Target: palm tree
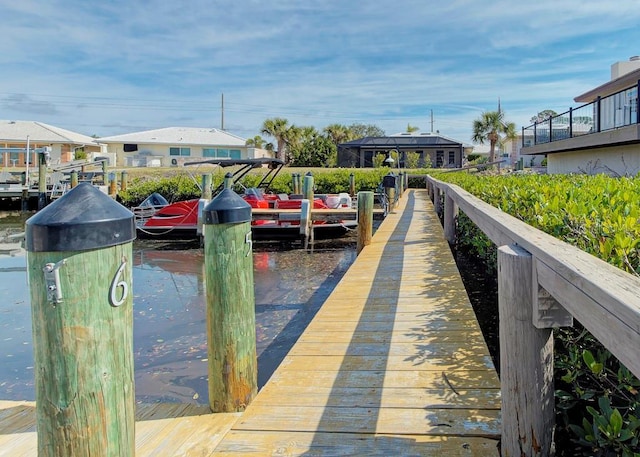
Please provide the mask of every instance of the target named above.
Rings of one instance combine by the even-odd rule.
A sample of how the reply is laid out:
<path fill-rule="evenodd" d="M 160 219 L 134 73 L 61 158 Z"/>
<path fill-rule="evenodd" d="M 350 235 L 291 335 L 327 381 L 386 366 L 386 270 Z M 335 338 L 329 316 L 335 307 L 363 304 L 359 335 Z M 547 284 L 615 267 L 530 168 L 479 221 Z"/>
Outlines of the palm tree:
<path fill-rule="evenodd" d="M 246 143 L 246 146 L 254 147 L 260 149 L 264 148 L 265 141 L 260 135 L 256 135 L 255 137 L 247 139 L 245 145 Z"/>
<path fill-rule="evenodd" d="M 490 147 L 488 162 L 490 163 L 495 161 L 495 149 L 496 145 L 500 145 L 506 139 L 514 140 L 517 137 L 515 123 L 504 121 L 504 112 L 500 110 L 496 111 L 484 112 L 479 119 L 474 120 L 473 125 L 473 131 L 472 140 L 477 143 L 483 144 L 488 140 Z"/>
<path fill-rule="evenodd" d="M 413 126 L 409 123 L 408 123 L 406 131 L 408 133 L 413 133 L 420 130 L 421 129 L 417 126 Z"/>
<path fill-rule="evenodd" d="M 287 132 L 289 129 L 288 120 L 283 118 L 277 118 L 266 119 L 263 124 L 261 132 L 262 134 L 269 135 L 275 138 L 277 143 L 277 158 L 284 161 L 286 158 L 286 146 Z"/>
<path fill-rule="evenodd" d="M 350 133 L 349 129 L 345 125 L 339 124 L 330 124 L 323 129 L 323 131 L 331 140 L 336 146 L 339 144 L 349 140 L 350 138 Z"/>

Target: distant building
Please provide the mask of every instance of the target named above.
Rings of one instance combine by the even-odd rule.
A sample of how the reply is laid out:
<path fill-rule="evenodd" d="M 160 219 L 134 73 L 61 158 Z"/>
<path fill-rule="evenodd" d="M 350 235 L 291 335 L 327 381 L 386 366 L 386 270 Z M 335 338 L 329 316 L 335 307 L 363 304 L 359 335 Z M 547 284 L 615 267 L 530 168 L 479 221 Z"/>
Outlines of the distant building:
<path fill-rule="evenodd" d="M 617 176 L 634 175 L 640 172 L 640 127 L 638 89 L 640 82 L 640 57 L 634 56 L 626 62 L 616 62 L 611 67 L 611 80 L 585 93 L 575 97 L 574 101 L 585 104 L 541 122 L 536 123 L 523 129 L 523 146 L 520 154 L 547 156 L 547 172 L 552 173 L 604 173 Z"/>
<path fill-rule="evenodd" d="M 55 165 L 75 160 L 77 151 L 83 150 L 90 158 L 101 153 L 101 146 L 94 142 L 94 138 L 78 133 L 35 121 L 24 121 L 0 120 L 0 139 L 1 163 L 3 167 L 25 167 L 27 163 L 27 143 L 30 151 L 30 165 L 38 164 L 34 150 L 46 147 L 51 147 L 51 164 Z"/>
<path fill-rule="evenodd" d="M 388 160 L 393 150 L 398 152 L 399 164 L 394 162 L 393 167 L 405 168 L 406 154 L 411 151 L 416 152 L 419 157 L 418 167 L 423 167 L 429 160 L 432 167 L 443 168 L 460 168 L 463 162 L 464 152 L 469 147 L 457 141 L 436 133 L 401 133 L 383 137 L 366 137 L 338 145 L 338 167 L 370 168 L 374 166 L 374 156 L 383 153 Z"/>
<path fill-rule="evenodd" d="M 242 138 L 224 131 L 212 128 L 169 127 L 165 128 L 131 133 L 100 138 L 96 141 L 105 144 L 109 153 L 115 155 L 117 166 L 148 167 L 157 167 L 180 166 L 186 162 L 200 159 L 215 158 L 243 159 L 250 158 L 273 157 L 273 152 L 262 149 L 246 146 L 246 140 Z"/>

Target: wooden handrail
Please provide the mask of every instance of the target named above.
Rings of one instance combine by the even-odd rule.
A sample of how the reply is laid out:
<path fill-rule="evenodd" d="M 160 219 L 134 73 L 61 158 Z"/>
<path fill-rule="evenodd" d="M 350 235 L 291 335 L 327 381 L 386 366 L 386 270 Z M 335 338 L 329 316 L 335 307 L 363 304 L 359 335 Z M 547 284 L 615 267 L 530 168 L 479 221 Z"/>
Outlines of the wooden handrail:
<path fill-rule="evenodd" d="M 640 354 L 637 350 L 640 336 L 640 279 L 580 249 L 541 231 L 481 200 L 458 186 L 427 177 L 428 182 L 442 191 L 498 246 L 517 244 L 533 255 L 539 284 L 545 289 L 572 315 L 579 321 L 610 351 L 636 375 L 640 378 Z"/>

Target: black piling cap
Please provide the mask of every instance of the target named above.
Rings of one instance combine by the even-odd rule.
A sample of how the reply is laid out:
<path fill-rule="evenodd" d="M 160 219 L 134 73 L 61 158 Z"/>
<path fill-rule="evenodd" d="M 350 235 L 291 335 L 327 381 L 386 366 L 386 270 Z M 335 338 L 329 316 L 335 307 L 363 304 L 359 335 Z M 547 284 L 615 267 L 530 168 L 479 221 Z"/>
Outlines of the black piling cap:
<path fill-rule="evenodd" d="M 62 197 L 49 205 L 27 220 L 26 225 L 26 250 L 30 252 L 76 251 L 96 249 L 123 244 L 134 240 L 136 236 L 134 217 L 133 213 L 107 195 L 88 183 L 81 183 Z"/>
<path fill-rule="evenodd" d="M 217 224 L 236 223 L 251 222 L 251 206 L 241 197 L 236 193 L 230 189 L 224 189 L 203 209 L 204 224 Z"/>

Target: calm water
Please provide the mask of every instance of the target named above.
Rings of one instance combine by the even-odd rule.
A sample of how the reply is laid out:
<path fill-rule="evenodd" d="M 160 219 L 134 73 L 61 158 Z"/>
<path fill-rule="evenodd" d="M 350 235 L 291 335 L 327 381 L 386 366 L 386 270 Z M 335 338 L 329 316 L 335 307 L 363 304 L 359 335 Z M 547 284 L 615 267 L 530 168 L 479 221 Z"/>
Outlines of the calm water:
<path fill-rule="evenodd" d="M 204 253 L 194 245 L 135 241 L 134 247 L 133 291 L 134 295 L 134 350 L 136 399 L 142 402 L 191 402 L 207 404 L 207 352 L 203 273 Z M 257 245 L 254 249 L 254 268 L 259 386 L 265 383 L 355 258 L 355 240 L 347 238 L 339 241 L 318 245 L 313 255 L 281 245 Z M 26 272 L 26 260 L 24 250 L 17 248 L 9 235 L 24 231 L 21 217 L 0 218 L 0 244 L 0 267 L 0 400 L 35 400 L 30 303 Z"/>

